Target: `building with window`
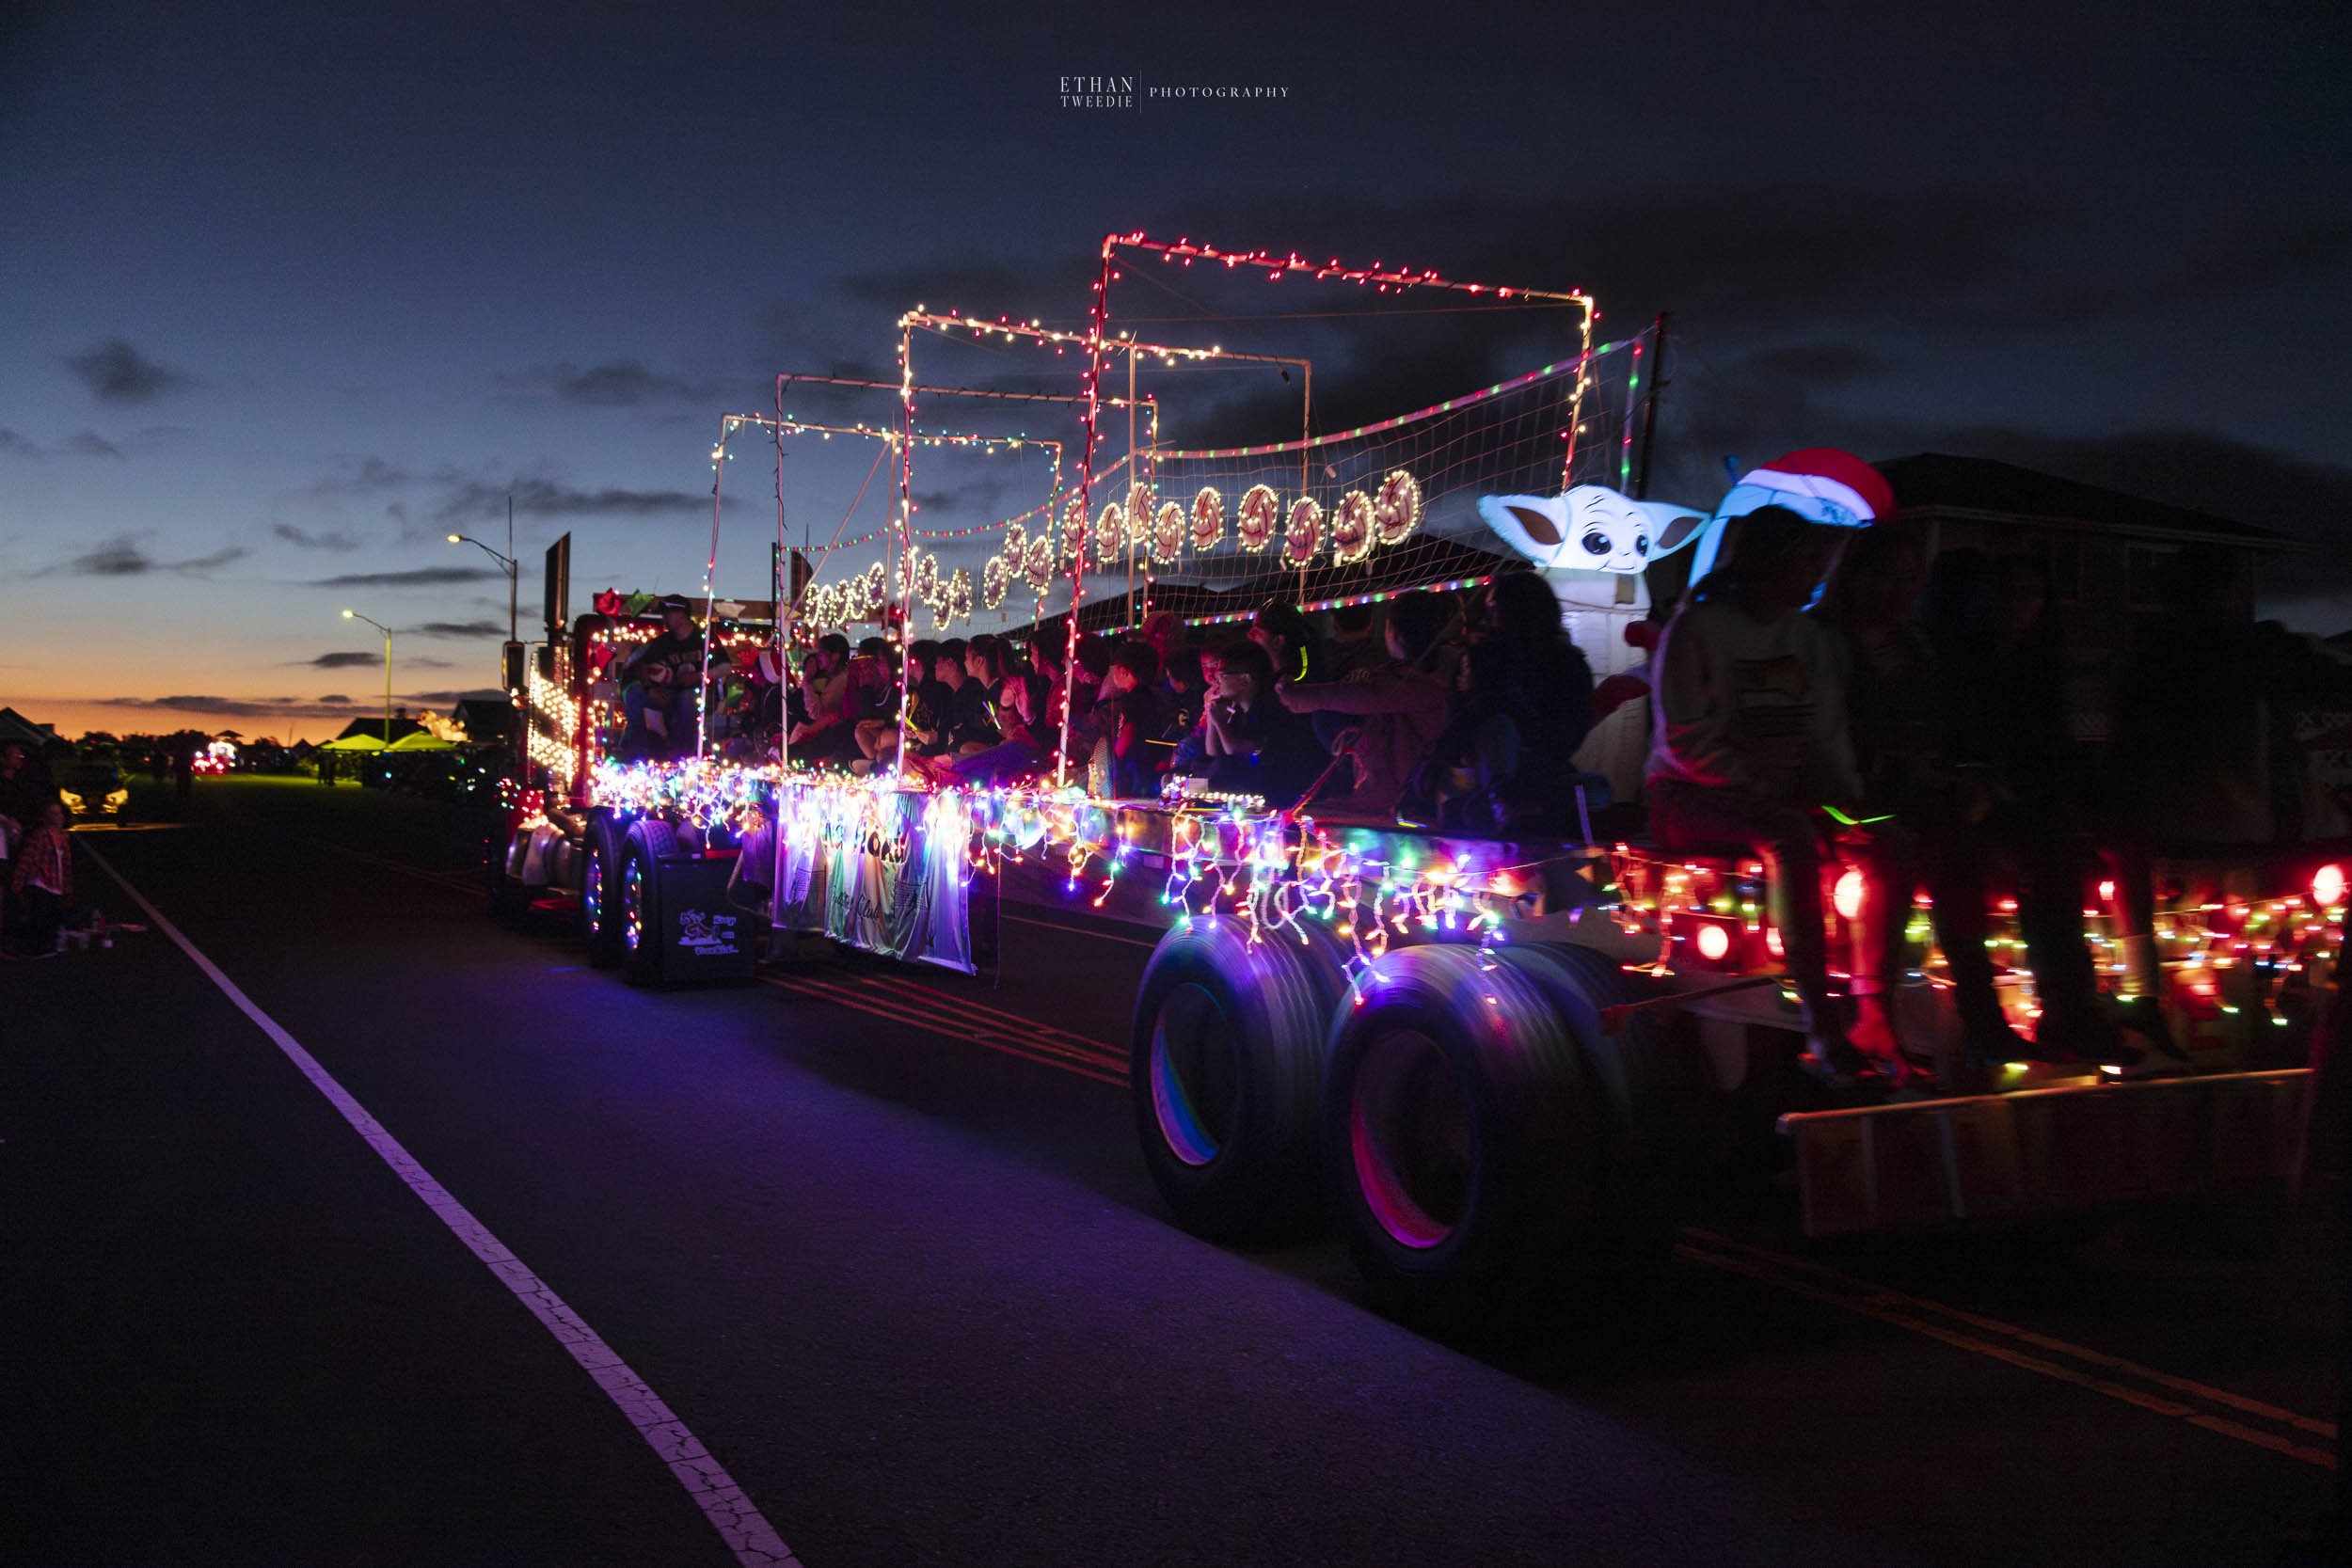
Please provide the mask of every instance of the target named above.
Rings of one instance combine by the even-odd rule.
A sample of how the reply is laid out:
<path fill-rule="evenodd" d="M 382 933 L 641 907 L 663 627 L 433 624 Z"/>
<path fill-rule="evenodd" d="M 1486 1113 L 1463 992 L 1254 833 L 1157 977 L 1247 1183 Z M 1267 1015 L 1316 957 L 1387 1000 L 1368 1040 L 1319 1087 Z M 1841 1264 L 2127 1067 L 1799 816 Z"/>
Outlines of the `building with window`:
<path fill-rule="evenodd" d="M 2244 603 L 2252 606 L 2258 567 L 2312 549 L 2303 542 L 2268 530 L 1989 459 L 1922 453 L 1874 465 L 1893 489 L 1898 508 L 1893 520 L 1926 527 L 1931 553 L 1971 546 L 1996 556 L 2029 554 L 2043 561 L 2069 629 L 2069 642 L 2083 651 L 2114 652 L 2128 648 L 2134 621 L 2160 607 L 2169 558 L 2192 543 L 2219 546 Z"/>

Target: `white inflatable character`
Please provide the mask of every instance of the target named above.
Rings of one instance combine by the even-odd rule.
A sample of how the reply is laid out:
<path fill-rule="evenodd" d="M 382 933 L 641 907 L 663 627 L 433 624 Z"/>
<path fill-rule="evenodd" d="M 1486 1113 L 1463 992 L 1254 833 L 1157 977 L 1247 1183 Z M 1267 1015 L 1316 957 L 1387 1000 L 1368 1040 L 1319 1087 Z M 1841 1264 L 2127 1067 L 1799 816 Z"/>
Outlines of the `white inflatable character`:
<path fill-rule="evenodd" d="M 1687 545 L 1706 519 L 1704 514 L 1670 503 L 1637 501 L 1605 486 L 1583 484 L 1554 497 L 1515 496 L 1479 498 L 1479 512 L 1497 534 L 1540 566 L 1561 602 L 1565 626 L 1598 677 L 1629 668 L 1642 657 L 1624 641 L 1625 626 L 1647 613 L 1648 597 L 1642 571 L 1653 560 Z"/>

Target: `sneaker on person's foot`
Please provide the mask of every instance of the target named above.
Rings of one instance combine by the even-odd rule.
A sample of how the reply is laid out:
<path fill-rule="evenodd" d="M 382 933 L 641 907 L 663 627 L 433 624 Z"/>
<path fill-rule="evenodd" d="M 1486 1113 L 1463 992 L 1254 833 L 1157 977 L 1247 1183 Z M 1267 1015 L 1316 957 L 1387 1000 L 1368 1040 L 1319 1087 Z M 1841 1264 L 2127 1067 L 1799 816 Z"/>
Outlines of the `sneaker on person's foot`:
<path fill-rule="evenodd" d="M 1802 1070 L 1830 1088 L 1842 1092 L 1856 1088 L 1875 1077 L 1870 1060 L 1841 1033 L 1816 1030 L 1808 1035 L 1799 1064 Z"/>

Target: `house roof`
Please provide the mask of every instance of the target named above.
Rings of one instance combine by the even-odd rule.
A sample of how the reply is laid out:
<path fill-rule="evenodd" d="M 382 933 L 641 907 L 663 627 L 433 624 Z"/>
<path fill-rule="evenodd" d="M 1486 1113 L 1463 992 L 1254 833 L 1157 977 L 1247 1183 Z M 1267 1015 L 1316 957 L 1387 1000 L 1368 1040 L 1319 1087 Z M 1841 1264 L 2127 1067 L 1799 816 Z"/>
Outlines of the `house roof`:
<path fill-rule="evenodd" d="M 11 707 L 0 707 L 0 738 L 15 739 L 36 746 L 59 738 L 53 727 L 32 721 Z"/>
<path fill-rule="evenodd" d="M 1994 460 L 1937 453 L 1921 453 L 1873 465 L 1893 488 L 1899 513 L 1929 510 L 2017 516 L 2050 524 L 2164 538 L 2212 541 L 2269 553 L 2308 548 L 2301 541 L 2272 531 Z"/>

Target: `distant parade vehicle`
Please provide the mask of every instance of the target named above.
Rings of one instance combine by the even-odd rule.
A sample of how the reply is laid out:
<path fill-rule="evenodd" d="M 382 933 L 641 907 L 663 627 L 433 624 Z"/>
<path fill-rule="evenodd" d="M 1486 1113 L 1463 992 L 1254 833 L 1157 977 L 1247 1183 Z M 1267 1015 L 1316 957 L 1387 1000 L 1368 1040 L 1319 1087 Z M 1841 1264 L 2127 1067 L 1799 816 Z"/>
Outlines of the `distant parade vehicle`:
<path fill-rule="evenodd" d="M 1597 676 L 1625 674 L 1661 562 L 1712 562 L 1742 515 L 1770 504 L 1849 530 L 1885 522 L 1885 484 L 1846 453 L 1801 452 L 1749 472 L 1712 511 L 1639 499 L 1630 455 L 1658 332 L 1601 344 L 1581 293 L 1455 283 L 1433 274 L 1111 235 L 1087 332 L 916 309 L 902 320 L 896 422 L 824 426 L 786 413 L 787 374 L 772 415 L 723 417 L 713 473 L 740 432 L 773 439 L 779 462 L 776 570 L 764 601 L 671 600 L 609 592 L 570 618 L 567 540 L 549 552 L 547 642 L 509 646 L 506 675 L 523 730 L 488 877 L 495 911 L 563 911 L 596 961 L 644 986 L 728 979 L 828 943 L 976 975 L 993 966 L 1003 905 L 1027 902 L 1159 931 L 1135 1001 L 1127 1073 L 1143 1162 L 1180 1224 L 1219 1239 L 1335 1220 L 1368 1279 L 1397 1297 L 1444 1300 L 1659 1252 L 1728 1164 L 1791 1164 L 1808 1235 L 2003 1219 L 2160 1198 L 2277 1200 L 2297 1166 L 2316 1045 L 2329 1033 L 2351 861 L 2339 842 L 2155 857 L 2160 993 L 2128 1012 L 2167 1035 L 2107 1063 L 1966 1063 L 1949 972 L 1919 903 L 1893 1009 L 1945 1092 L 1841 1095 L 1789 1069 L 1804 1044 L 1763 864 L 1750 853 L 1665 854 L 1597 770 L 1561 781 L 1559 814 L 1479 833 L 1185 787 L 1124 799 L 1070 741 L 1041 777 L 986 784 L 810 768 L 770 742 L 759 702 L 790 685 L 784 656 L 846 627 L 912 642 L 922 618 L 943 634 L 1011 598 L 1070 640 L 1163 610 L 1212 627 L 1275 592 L 1309 609 L 1481 587 L 1519 553 L 1536 563 Z M 1393 293 L 1422 289 L 1563 307 L 1581 325 L 1575 353 L 1520 377 L 1341 433 L 1201 450 L 1167 444 L 1136 376 L 1142 361 L 1273 360 L 1116 333 L 1104 302 L 1125 269 L 1199 264 Z M 920 383 L 910 352 L 917 333 L 1048 348 L 1083 367 L 1075 474 L 1057 444 L 1041 505 L 985 530 L 917 528 L 913 466 L 941 448 L 990 453 L 1017 441 L 919 425 L 916 397 L 984 396 Z M 803 580 L 783 522 L 785 443 L 815 434 L 874 441 L 898 484 L 880 563 Z M 700 629 L 692 728 L 646 746 L 625 675 L 638 651 L 674 635 L 680 605 Z M 2012 896 L 1987 911 L 2003 1009 L 2028 1033 L 2036 1004 Z M 2127 974 L 2119 890 L 2086 876 L 2084 934 L 2104 989 Z M 1842 952 L 1863 892 L 1859 869 L 1829 861 L 1820 900 L 1832 952 Z M 978 586 L 945 541 L 985 534 Z M 1120 572 L 1140 586 L 1117 603 L 1101 587 Z M 1100 461 L 1120 425 L 1126 453 Z"/>

